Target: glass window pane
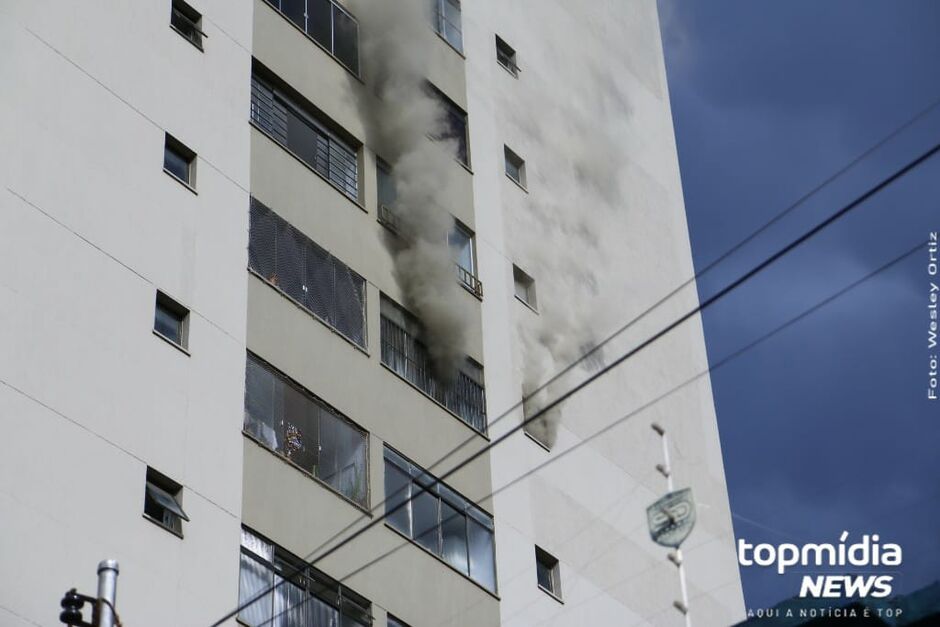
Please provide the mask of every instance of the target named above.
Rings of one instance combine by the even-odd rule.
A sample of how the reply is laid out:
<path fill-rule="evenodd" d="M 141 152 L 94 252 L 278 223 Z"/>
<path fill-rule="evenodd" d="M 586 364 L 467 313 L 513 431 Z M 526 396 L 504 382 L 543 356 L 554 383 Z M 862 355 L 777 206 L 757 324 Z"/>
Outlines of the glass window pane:
<path fill-rule="evenodd" d="M 456 263 L 471 274 L 475 274 L 473 255 L 472 237 L 459 226 L 455 226 L 450 233 L 448 237 L 448 242 Z"/>
<path fill-rule="evenodd" d="M 379 162 L 377 166 L 377 188 L 378 202 L 379 206 L 384 206 L 390 208 L 394 207 L 397 196 L 393 177 L 390 168 L 382 162 Z"/>
<path fill-rule="evenodd" d="M 168 146 L 165 149 L 164 168 L 169 172 L 186 183 L 189 183 L 189 160 L 177 152 L 172 148 Z"/>
<path fill-rule="evenodd" d="M 280 9 L 283 13 L 287 17 L 302 29 L 305 29 L 305 8 L 306 0 L 280 0 Z"/>
<path fill-rule="evenodd" d="M 334 21 L 334 54 L 343 64 L 355 73 L 359 74 L 358 25 L 354 19 L 334 5 L 333 9 Z"/>
<path fill-rule="evenodd" d="M 463 513 L 452 507 L 447 502 L 442 502 L 441 520 L 443 551 L 443 558 L 452 566 L 464 574 L 468 574 L 467 539 L 467 520 Z"/>
<path fill-rule="evenodd" d="M 537 575 L 538 585 L 549 591 L 553 591 L 551 568 L 541 559 L 537 559 Z"/>
<path fill-rule="evenodd" d="M 302 588 L 292 582 L 282 583 L 282 577 L 274 576 L 276 588 L 273 593 L 274 599 L 273 607 L 274 619 L 270 624 L 274 627 L 307 627 L 305 620 L 306 602 L 309 598 Z"/>
<path fill-rule="evenodd" d="M 364 435 L 341 419 L 324 410 L 322 414 L 324 421 L 333 421 L 336 426 L 335 433 L 335 474 L 327 482 L 347 497 L 361 504 L 365 504 L 367 491 L 366 470 L 366 440 Z"/>
<path fill-rule="evenodd" d="M 286 456 L 307 472 L 314 473 L 318 465 L 319 447 L 319 439 L 317 413 L 317 406 L 303 393 L 286 382 L 283 386 L 284 394 L 283 435 L 284 440 L 283 447 Z"/>
<path fill-rule="evenodd" d="M 239 606 L 256 597 L 262 592 L 269 589 L 273 584 L 273 573 L 265 566 L 244 554 L 240 558 L 239 589 Z M 241 610 L 237 619 L 251 627 L 258 627 L 268 624 L 272 617 L 272 594 L 268 593 L 255 602 Z"/>
<path fill-rule="evenodd" d="M 493 532 L 477 522 L 472 518 L 468 518 L 469 533 L 470 577 L 495 594 L 496 588 L 495 558 L 494 551 Z"/>
<path fill-rule="evenodd" d="M 279 425 L 276 420 L 275 405 L 276 380 L 274 375 L 259 362 L 249 356 L 246 365 L 245 421 L 244 427 L 247 432 L 274 450 L 278 450 L 279 439 L 277 432 Z"/>
<path fill-rule="evenodd" d="M 308 0 L 308 22 L 307 33 L 315 40 L 327 49 L 328 51 L 333 52 L 332 42 L 331 11 L 331 4 L 329 0 Z"/>
<path fill-rule="evenodd" d="M 287 111 L 287 143 L 291 151 L 312 167 L 317 168 L 319 133 L 299 114 L 288 106 Z"/>
<path fill-rule="evenodd" d="M 182 344 L 182 320 L 179 315 L 171 311 L 159 302 L 156 306 L 154 328 L 156 331 L 168 339 L 177 344 Z"/>
<path fill-rule="evenodd" d="M 442 33 L 450 44 L 458 50 L 462 50 L 461 15 L 461 11 L 459 2 L 455 0 L 443 0 L 443 22 L 444 32 Z"/>
<path fill-rule="evenodd" d="M 413 514 L 414 540 L 437 555 L 441 554 L 439 531 L 439 513 L 440 499 L 436 494 L 432 494 L 415 486 L 414 492 L 418 495 L 413 497 L 412 504 Z"/>
<path fill-rule="evenodd" d="M 412 537 L 411 528 L 410 505 L 399 506 L 403 503 L 407 503 L 410 496 L 411 481 L 409 476 L 395 465 L 386 460 L 385 467 L 385 489 L 387 522 L 392 526 L 407 536 Z"/>

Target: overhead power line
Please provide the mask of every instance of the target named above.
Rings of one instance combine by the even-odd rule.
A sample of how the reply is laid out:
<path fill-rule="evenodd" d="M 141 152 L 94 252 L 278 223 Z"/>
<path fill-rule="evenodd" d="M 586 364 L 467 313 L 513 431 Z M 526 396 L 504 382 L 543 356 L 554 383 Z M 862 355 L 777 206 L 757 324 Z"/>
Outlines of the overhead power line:
<path fill-rule="evenodd" d="M 586 387 L 691 318 L 720 300 L 775 262 L 814 236 L 917 167 L 940 151 L 940 142 L 925 152 L 797 238 L 700 304 L 609 364 L 602 367 L 590 376 L 539 409 L 520 423 L 469 456 L 426 486 L 419 486 L 419 494 L 435 487 L 447 478 L 468 465 L 523 428 Z M 305 558 L 305 564 L 314 564 L 332 554 L 370 529 L 382 523 L 386 517 L 406 505 L 405 501 L 371 521 L 316 557 L 312 553 Z M 228 613 L 211 626 L 216 627 L 267 593 L 263 592 Z M 304 567 L 299 567 L 288 577 L 299 574 Z M 502 414 L 500 419 L 517 407 L 519 402 L 513 408 Z M 330 539 L 337 538 L 348 526 Z M 268 592 L 276 588 L 276 583 Z"/>

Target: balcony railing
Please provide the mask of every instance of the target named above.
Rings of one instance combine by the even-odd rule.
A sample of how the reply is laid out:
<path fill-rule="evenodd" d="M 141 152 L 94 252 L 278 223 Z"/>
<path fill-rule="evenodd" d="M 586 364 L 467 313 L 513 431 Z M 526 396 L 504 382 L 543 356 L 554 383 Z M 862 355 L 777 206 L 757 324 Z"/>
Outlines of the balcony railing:
<path fill-rule="evenodd" d="M 485 394 L 483 385 L 464 371 L 459 371 L 454 382 L 447 387 L 434 376 L 427 350 L 420 342 L 403 328 L 385 316 L 381 316 L 382 362 L 431 398 L 459 417 L 474 429 L 482 433 L 486 432 Z"/>
<path fill-rule="evenodd" d="M 458 281 L 476 296 L 481 299 L 483 298 L 483 293 L 482 282 L 471 272 L 459 264 L 455 263 L 455 265 Z"/>

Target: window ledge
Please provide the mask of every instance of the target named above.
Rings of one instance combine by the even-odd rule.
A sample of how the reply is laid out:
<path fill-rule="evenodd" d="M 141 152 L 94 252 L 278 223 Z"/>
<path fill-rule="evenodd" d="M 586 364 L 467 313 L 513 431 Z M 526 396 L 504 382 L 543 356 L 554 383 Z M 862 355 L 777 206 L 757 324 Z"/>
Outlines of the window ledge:
<path fill-rule="evenodd" d="M 515 70 L 508 66 L 497 60 L 497 64 L 501 67 L 514 78 L 518 80 L 519 76 L 520 68 L 516 66 Z"/>
<path fill-rule="evenodd" d="M 466 62 L 466 56 L 464 52 L 456 47 L 441 34 L 433 25 L 429 25 L 432 31 L 442 41 L 452 50 Z"/>
<path fill-rule="evenodd" d="M 332 333 L 342 339 L 368 358 L 370 358 L 370 354 L 367 349 L 361 346 L 351 339 L 336 329 L 327 322 L 312 312 L 307 308 L 277 286 L 268 281 L 249 266 L 248 273 L 258 279 L 265 285 L 272 289 L 299 309 L 304 313 L 323 325 Z M 368 337 L 366 337 L 366 342 L 368 346 Z M 366 321 L 366 325 L 365 332 L 368 330 Z"/>
<path fill-rule="evenodd" d="M 460 286 L 466 291 L 475 297 L 478 301 L 483 302 L 483 296 L 466 283 L 458 278 L 457 281 Z M 474 277 L 478 282 L 479 280 L 474 274 Z"/>
<path fill-rule="evenodd" d="M 551 448 L 537 438 L 531 434 L 523 427 L 522 431 L 526 436 L 547 452 L 551 452 Z"/>
<path fill-rule="evenodd" d="M 163 172 L 195 195 L 198 195 L 198 191 L 190 184 L 165 168 L 164 167 Z"/>
<path fill-rule="evenodd" d="M 268 139 L 287 153 L 308 170 L 313 173 L 320 179 L 326 183 L 332 189 L 338 193 L 345 199 L 365 213 L 369 213 L 365 206 L 357 199 L 353 199 L 339 188 L 329 179 L 310 165 L 288 147 L 275 139 L 252 119 L 249 118 L 249 124 Z"/>
<path fill-rule="evenodd" d="M 530 192 L 529 191 L 526 186 L 512 177 L 508 174 L 505 174 L 506 178 L 513 182 L 513 184 L 514 184 L 523 191 L 528 194 Z"/>
<path fill-rule="evenodd" d="M 518 296 L 514 294 L 514 298 L 521 303 L 528 309 L 537 315 L 539 315 L 539 311 L 533 306 L 523 299 Z"/>
<path fill-rule="evenodd" d="M 481 584 L 459 570 L 431 551 L 415 541 L 387 522 L 384 522 L 385 527 L 407 541 L 407 543 L 418 548 L 424 553 L 430 556 L 443 565 L 498 601 L 501 600 L 498 593 L 491 591 Z"/>
<path fill-rule="evenodd" d="M 189 357 L 192 356 L 188 349 L 176 342 L 154 329 L 152 331 L 154 335 Z"/>
<path fill-rule="evenodd" d="M 490 441 L 488 434 L 477 430 L 458 415 L 429 395 L 407 379 L 383 362 L 381 362 L 383 368 L 392 373 L 397 378 L 419 393 L 421 396 L 434 404 L 475 434 L 481 437 L 487 441 Z"/>
<path fill-rule="evenodd" d="M 277 451 L 273 450 L 248 432 L 243 430 L 242 433 L 245 438 L 272 455 L 279 460 L 301 473 L 306 477 L 322 487 L 330 493 L 343 501 L 359 510 L 370 518 L 374 516 L 368 505 L 363 505 L 353 500 L 347 496 L 337 491 L 327 483 L 315 475 L 308 471 Z M 367 500 L 371 502 L 371 493 L 367 492 Z M 370 474 L 371 469 L 367 467 L 367 474 Z"/>
<path fill-rule="evenodd" d="M 553 592 L 549 590 L 541 585 L 538 585 L 538 588 L 543 592 L 560 604 L 563 605 L 565 604 L 564 600 Z"/>
<path fill-rule="evenodd" d="M 191 38 L 186 35 L 179 29 L 171 23 L 170 26 L 171 30 L 175 31 L 179 35 L 188 42 L 194 47 L 201 52 L 204 53 L 204 49 L 202 45 L 195 43 Z"/>
<path fill-rule="evenodd" d="M 184 538 L 183 534 L 175 531 L 166 526 L 160 521 L 144 513 L 142 514 L 142 518 L 157 526 L 161 529 L 177 537 L 181 540 L 185 539 Z"/>

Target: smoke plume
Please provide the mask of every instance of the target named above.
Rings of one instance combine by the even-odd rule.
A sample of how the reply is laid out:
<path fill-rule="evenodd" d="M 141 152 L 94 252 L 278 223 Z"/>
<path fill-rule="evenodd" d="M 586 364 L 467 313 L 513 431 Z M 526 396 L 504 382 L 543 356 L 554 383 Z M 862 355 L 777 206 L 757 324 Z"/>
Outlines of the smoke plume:
<path fill-rule="evenodd" d="M 444 381 L 452 380 L 466 352 L 465 337 L 467 321 L 461 308 L 452 255 L 447 243 L 447 235 L 454 225 L 441 193 L 450 186 L 456 165 L 452 159 L 458 145 L 452 140 L 429 141 L 429 136 L 439 137 L 448 133 L 445 112 L 437 99 L 429 94 L 426 85 L 431 50 L 424 43 L 428 42 L 429 26 L 428 3 L 417 0 L 374 1 L 358 0 L 354 8 L 362 21 L 360 46 L 366 82 L 374 88 L 374 97 L 356 99 L 367 122 L 371 140 L 391 167 L 397 200 L 394 209 L 399 221 L 399 239 L 386 242 L 393 257 L 395 277 L 403 293 L 405 306 L 421 320 L 424 333 L 423 341 L 428 348 L 438 377 Z"/>

